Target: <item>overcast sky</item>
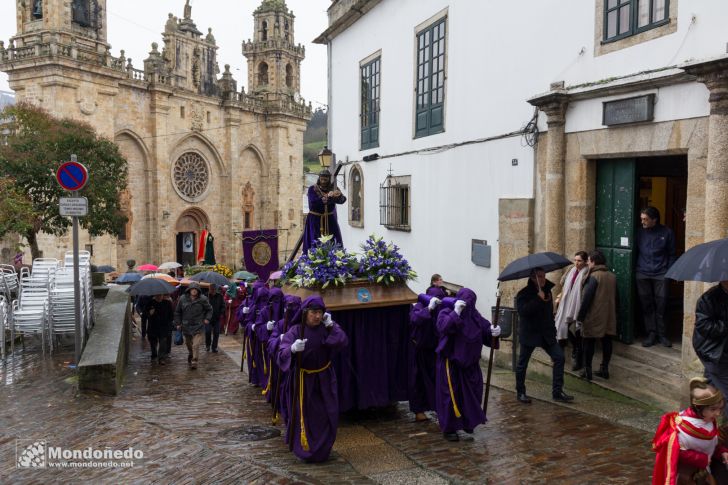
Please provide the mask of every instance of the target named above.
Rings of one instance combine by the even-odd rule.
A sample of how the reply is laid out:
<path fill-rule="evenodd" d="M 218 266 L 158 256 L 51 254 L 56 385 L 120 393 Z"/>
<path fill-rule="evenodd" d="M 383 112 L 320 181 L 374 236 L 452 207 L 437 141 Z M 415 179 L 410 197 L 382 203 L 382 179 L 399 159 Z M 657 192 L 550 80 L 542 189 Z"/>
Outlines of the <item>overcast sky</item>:
<path fill-rule="evenodd" d="M 120 49 L 124 49 L 126 56 L 132 58 L 134 67 L 141 69 L 153 42 L 162 43 L 161 33 L 170 12 L 181 18 L 183 14 L 184 0 L 107 0 L 108 40 L 113 55 L 118 57 Z M 253 11 L 262 0 L 191 0 L 193 18 L 199 30 L 205 33 L 211 26 L 218 45 L 218 60 L 222 72 L 225 64 L 229 64 L 239 87 L 244 84 L 247 90 L 247 63 L 241 52 L 241 42 L 253 37 Z M 295 41 L 306 46 L 306 57 L 302 65 L 301 91 L 304 98 L 312 101 L 315 108 L 327 102 L 326 46 L 310 43 L 316 36 L 325 30 L 327 23 L 326 9 L 331 4 L 331 0 L 286 0 L 287 5 L 295 13 Z M 16 19 L 15 2 L 8 0 L 0 0 L 0 39 L 7 41 L 16 33 Z M 6 73 L 0 73 L 0 90 L 9 91 Z"/>

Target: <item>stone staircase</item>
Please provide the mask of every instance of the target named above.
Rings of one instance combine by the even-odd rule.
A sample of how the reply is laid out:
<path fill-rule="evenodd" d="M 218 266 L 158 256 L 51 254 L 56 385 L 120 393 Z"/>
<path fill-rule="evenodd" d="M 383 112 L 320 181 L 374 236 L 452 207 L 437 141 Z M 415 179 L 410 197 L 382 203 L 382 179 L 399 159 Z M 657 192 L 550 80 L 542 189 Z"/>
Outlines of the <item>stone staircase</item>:
<path fill-rule="evenodd" d="M 592 385 L 612 391 L 663 410 L 679 409 L 687 393 L 687 381 L 681 371 L 681 350 L 679 345 L 669 349 L 659 346 L 644 348 L 637 342 L 629 345 L 614 341 L 612 358 L 609 367 L 610 379 L 606 380 L 596 377 L 592 379 Z M 552 365 L 549 357 L 540 347 L 533 354 L 528 367 L 528 374 L 539 374 L 550 378 Z M 502 367 L 512 368 L 510 348 L 498 352 L 497 364 Z M 580 371 L 571 372 L 571 348 L 566 351 L 565 373 L 575 378 L 579 378 Z M 597 344 L 598 348 L 593 360 L 593 369 L 597 370 L 601 361 L 601 353 Z M 568 379 L 566 387 L 568 392 Z"/>

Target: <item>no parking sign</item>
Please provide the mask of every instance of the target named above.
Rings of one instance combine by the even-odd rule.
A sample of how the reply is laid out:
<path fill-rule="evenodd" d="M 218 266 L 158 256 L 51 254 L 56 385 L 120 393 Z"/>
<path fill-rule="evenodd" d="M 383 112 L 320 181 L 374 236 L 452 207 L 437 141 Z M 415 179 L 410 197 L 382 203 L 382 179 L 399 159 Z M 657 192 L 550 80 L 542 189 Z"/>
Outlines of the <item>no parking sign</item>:
<path fill-rule="evenodd" d="M 84 188 L 88 181 L 88 172 L 85 166 L 78 162 L 74 161 L 70 161 L 62 164 L 58 169 L 56 173 L 57 180 L 61 187 L 69 191 L 77 191 Z"/>

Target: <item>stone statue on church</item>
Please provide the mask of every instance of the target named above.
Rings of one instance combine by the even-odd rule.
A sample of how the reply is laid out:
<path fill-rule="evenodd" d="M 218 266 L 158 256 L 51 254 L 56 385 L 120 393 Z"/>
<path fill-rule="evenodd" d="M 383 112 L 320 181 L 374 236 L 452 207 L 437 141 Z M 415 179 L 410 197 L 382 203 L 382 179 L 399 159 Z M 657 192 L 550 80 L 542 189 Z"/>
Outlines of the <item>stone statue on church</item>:
<path fill-rule="evenodd" d="M 173 14 L 169 12 L 168 16 L 168 20 L 166 22 L 165 27 L 165 31 L 168 32 L 174 32 L 177 28 L 177 21 Z"/>
<path fill-rule="evenodd" d="M 43 17 L 43 11 L 42 0 L 34 0 L 33 4 L 33 8 L 32 15 L 33 19 L 42 19 Z"/>
<path fill-rule="evenodd" d="M 208 28 L 208 33 L 205 39 L 206 41 L 207 42 L 214 45 L 216 42 L 215 38 L 212 33 L 212 28 Z"/>
<path fill-rule="evenodd" d="M 89 4 L 88 0 L 72 0 L 72 16 L 73 22 L 77 23 L 83 26 L 90 26 Z"/>
<path fill-rule="evenodd" d="M 184 7 L 184 19 L 191 19 L 191 6 L 189 2 L 189 0 L 186 0 L 186 3 Z"/>

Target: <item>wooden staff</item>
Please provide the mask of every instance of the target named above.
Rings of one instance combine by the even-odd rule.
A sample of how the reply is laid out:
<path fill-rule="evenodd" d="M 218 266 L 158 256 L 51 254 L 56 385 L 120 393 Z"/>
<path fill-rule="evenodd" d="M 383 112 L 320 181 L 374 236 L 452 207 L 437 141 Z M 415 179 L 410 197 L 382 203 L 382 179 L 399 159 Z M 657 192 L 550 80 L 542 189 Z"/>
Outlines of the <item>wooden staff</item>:
<path fill-rule="evenodd" d="M 497 345 L 498 337 L 492 337 L 491 341 L 487 375 L 487 379 L 485 385 L 485 389 L 483 401 L 483 412 L 487 415 L 487 409 L 491 379 L 492 370 L 494 358 L 494 347 Z M 497 297 L 495 310 L 495 314 L 492 325 L 493 327 L 498 326 L 499 315 L 500 311 L 501 295 L 499 288 L 500 282 L 498 282 L 496 293 Z"/>
<path fill-rule="evenodd" d="M 243 344 L 241 356 L 241 366 L 240 371 L 242 372 L 244 371 L 245 357 L 245 353 L 247 342 L 247 335 L 245 334 L 245 330 L 242 325 L 240 325 L 242 329 L 243 337 Z M 243 303 L 244 306 L 248 306 L 247 305 L 249 298 L 246 294 L 246 297 Z M 243 324 L 244 322 L 247 314 L 244 314 L 243 319 Z"/>

